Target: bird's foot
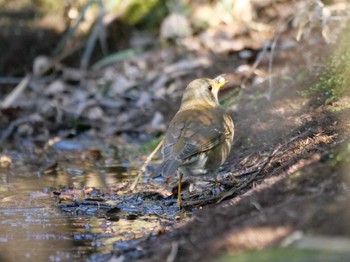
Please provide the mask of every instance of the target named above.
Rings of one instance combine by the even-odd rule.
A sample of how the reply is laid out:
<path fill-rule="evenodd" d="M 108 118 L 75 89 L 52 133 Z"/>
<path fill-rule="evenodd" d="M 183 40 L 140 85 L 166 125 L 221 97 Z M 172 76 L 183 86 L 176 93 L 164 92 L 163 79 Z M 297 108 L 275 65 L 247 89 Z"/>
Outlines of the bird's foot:
<path fill-rule="evenodd" d="M 231 183 L 231 184 L 235 184 L 239 181 L 238 180 L 234 173 L 233 172 L 229 172 L 227 175 L 227 176 L 229 179 Z"/>
<path fill-rule="evenodd" d="M 221 190 L 221 186 L 219 181 L 218 181 L 216 177 L 213 179 L 215 180 L 215 184 L 218 190 L 219 194 L 222 194 L 223 191 Z"/>

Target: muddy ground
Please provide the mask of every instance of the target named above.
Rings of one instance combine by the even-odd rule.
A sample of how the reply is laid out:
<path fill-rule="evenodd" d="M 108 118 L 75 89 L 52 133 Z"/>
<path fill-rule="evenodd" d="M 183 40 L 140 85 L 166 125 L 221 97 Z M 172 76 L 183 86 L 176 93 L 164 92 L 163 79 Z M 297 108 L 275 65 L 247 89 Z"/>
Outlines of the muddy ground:
<path fill-rule="evenodd" d="M 2 181 L 6 186 L 6 179 L 18 176 L 18 171 L 38 175 L 54 183 L 43 190 L 48 202 L 44 204 L 70 217 L 95 217 L 118 227 L 118 221 L 129 221 L 127 231 L 136 228 L 134 220 L 142 225 L 152 221 L 151 226 L 119 240 L 114 238 L 110 248 L 72 256 L 77 260 L 100 261 L 246 261 L 319 261 L 345 261 L 350 254 L 349 173 L 350 163 L 350 104 L 349 91 L 328 95 L 333 86 L 323 82 L 322 77 L 332 64 L 330 57 L 340 49 L 346 56 L 350 51 L 342 49 L 347 36 L 330 45 L 317 30 L 298 42 L 294 39 L 297 32 L 288 19 L 290 12 L 286 12 L 283 33 L 272 35 L 267 49 L 260 45 L 253 47 L 247 44 L 253 37 L 240 36 L 244 49 L 219 53 L 195 51 L 176 46 L 154 47 L 140 54 L 135 54 L 98 71 L 82 71 L 65 65 L 53 68 L 47 77 L 34 80 L 10 107 L 1 109 L 0 119 L 1 131 Z M 223 73 L 229 82 L 221 94 L 221 101 L 235 121 L 235 133 L 233 149 L 218 175 L 223 193 L 217 194 L 214 183 L 204 184 L 195 193 L 183 192 L 184 207 L 180 210 L 175 206 L 176 194 L 163 180 L 151 181 L 147 176 L 160 162 L 160 154 L 156 155 L 143 176 L 138 187 L 131 193 L 130 188 L 143 162 L 161 138 L 169 121 L 176 111 L 184 88 L 189 81 L 198 77 L 214 77 Z M 7 55 L 1 66 L 10 75 L 23 75 L 30 65 L 29 60 L 23 59 L 23 68 L 13 67 L 6 61 L 11 58 Z M 104 177 L 103 182 L 91 185 L 74 180 L 79 170 L 84 174 L 89 173 Z M 9 200 L 9 192 L 3 193 L 2 209 L 12 209 L 19 201 Z M 6 83 L 1 95 L 5 100 L 12 84 Z M 39 38 L 37 50 L 48 50 L 46 44 L 41 46 Z M 73 162 L 78 166 L 78 171 L 69 171 Z M 242 51 L 250 51 L 249 58 L 242 58 Z M 334 65 L 339 71 L 348 64 Z M 10 262 L 18 256 L 3 257 Z M 112 230 L 106 238 L 116 237 Z M 64 179 L 57 182 L 62 172 Z M 80 141 L 76 147 L 72 141 Z"/>
<path fill-rule="evenodd" d="M 250 160 L 265 151 L 272 150 L 280 145 L 284 145 L 269 163 L 267 168 L 248 186 L 236 191 L 230 198 L 218 204 L 211 204 L 193 214 L 190 222 L 169 235 L 165 233 L 159 237 L 140 243 L 137 247 L 151 261 L 162 261 L 170 255 L 172 249 L 176 248 L 176 261 L 212 261 L 222 256 L 222 252 L 230 251 L 234 261 L 236 250 L 239 254 L 244 250 L 260 250 L 267 247 L 279 246 L 281 241 L 298 230 L 304 234 L 349 237 L 348 188 L 348 167 L 343 163 L 349 160 L 348 152 L 343 154 L 346 159 L 336 160 L 348 143 L 349 109 L 338 112 L 331 112 L 324 106 L 315 106 L 311 103 L 306 103 L 302 108 L 293 106 L 292 98 L 284 95 L 269 103 L 258 103 L 254 105 L 255 109 L 249 109 L 245 106 L 240 107 L 235 114 L 237 134 L 233 150 L 226 167 L 232 170 L 242 169 L 248 163 L 240 164 L 248 155 Z M 272 255 L 268 261 L 283 261 L 277 259 Z M 272 116 L 262 119 L 270 111 Z M 313 261 L 315 257 L 300 261 Z M 261 120 L 261 125 L 256 125 L 257 119 Z M 323 245 L 319 251 L 328 250 Z M 247 145 L 247 135 L 251 139 Z M 277 116 L 272 112 L 279 112 Z"/>
<path fill-rule="evenodd" d="M 233 149 L 225 166 L 225 172 L 230 171 L 239 176 L 238 185 L 227 189 L 223 192 L 231 191 L 231 195 L 220 203 L 206 204 L 194 213 L 187 224 L 169 232 L 162 232 L 142 240 L 126 251 L 116 251 L 115 257 L 123 257 L 127 260 L 141 259 L 143 261 L 164 261 L 169 258 L 178 261 L 207 261 L 228 260 L 251 261 L 255 256 L 245 258 L 242 252 L 246 250 L 260 250 L 273 247 L 280 247 L 282 242 L 295 234 L 304 235 L 291 240 L 288 246 L 292 246 L 305 237 L 310 236 L 321 236 L 326 239 L 318 246 L 304 247 L 317 251 L 306 256 L 299 251 L 294 250 L 279 254 L 262 255 L 263 261 L 319 261 L 325 258 L 334 261 L 346 261 L 347 255 L 333 254 L 333 237 L 349 237 L 349 216 L 348 207 L 349 129 L 350 121 L 349 98 L 345 97 L 329 105 L 320 105 L 316 98 L 300 98 L 300 92 L 311 85 L 308 76 L 307 81 L 279 80 L 278 89 L 273 89 L 273 97 L 269 100 L 256 94 L 266 87 L 259 86 L 243 93 L 240 103 L 232 111 L 232 115 L 235 120 L 235 140 Z M 253 166 L 260 167 L 268 161 L 267 167 L 250 183 L 246 184 L 252 174 L 245 175 L 243 179 L 238 175 Z M 253 93 L 254 101 L 250 100 Z M 269 158 L 271 152 L 275 153 Z M 295 258 L 288 257 L 292 254 Z"/>

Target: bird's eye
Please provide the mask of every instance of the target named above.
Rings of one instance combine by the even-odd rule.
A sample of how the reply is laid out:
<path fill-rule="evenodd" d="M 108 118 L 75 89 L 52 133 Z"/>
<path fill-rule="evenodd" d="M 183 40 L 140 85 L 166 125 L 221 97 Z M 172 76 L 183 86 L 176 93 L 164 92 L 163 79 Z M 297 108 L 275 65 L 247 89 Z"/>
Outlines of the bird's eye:
<path fill-rule="evenodd" d="M 210 91 L 212 91 L 212 86 L 210 84 L 208 87 L 209 92 Z"/>

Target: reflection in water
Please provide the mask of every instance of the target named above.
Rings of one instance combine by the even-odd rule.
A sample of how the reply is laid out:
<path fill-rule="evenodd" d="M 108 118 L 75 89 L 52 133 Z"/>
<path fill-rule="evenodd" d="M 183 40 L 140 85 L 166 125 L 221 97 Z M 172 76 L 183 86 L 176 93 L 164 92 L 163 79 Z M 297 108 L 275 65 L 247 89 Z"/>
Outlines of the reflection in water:
<path fill-rule="evenodd" d="M 72 242 L 70 239 L 70 229 L 66 226 L 68 225 L 67 218 L 61 215 L 58 209 L 53 207 L 53 201 L 49 194 L 43 193 L 41 191 L 45 183 L 42 179 L 27 173 L 16 175 L 10 174 L 9 180 L 9 184 L 1 184 L 0 197 L 0 239 L 1 261 L 22 261 L 26 259 L 33 261 L 55 261 L 72 259 L 73 253 L 71 252 Z M 8 188 L 5 192 L 4 188 Z"/>
<path fill-rule="evenodd" d="M 160 226 L 161 221 L 171 221 L 177 208 L 170 205 L 171 213 L 164 214 L 164 208 L 160 206 L 158 201 L 153 201 L 154 194 L 143 194 L 126 195 L 123 190 L 127 181 L 132 181 L 125 167 L 121 166 L 110 160 L 108 164 L 99 164 L 79 158 L 76 153 L 63 152 L 64 158 L 58 158 L 57 163 L 49 164 L 50 168 L 44 170 L 37 165 L 26 162 L 19 156 L 13 157 L 11 168 L 0 168 L 0 261 L 70 261 L 87 259 L 93 254 L 107 253 L 113 250 L 118 250 L 118 243 L 126 243 L 130 240 L 148 235 L 151 231 Z M 64 201 L 63 196 L 69 199 Z"/>
<path fill-rule="evenodd" d="M 107 223 L 105 219 L 99 219 L 91 217 L 68 216 L 60 211 L 55 200 L 50 193 L 44 193 L 42 189 L 49 189 L 58 186 L 68 186 L 74 184 L 74 181 L 82 182 L 87 177 L 86 184 L 90 184 L 90 186 L 100 186 L 104 184 L 95 179 L 102 176 L 95 174 L 83 172 L 82 169 L 74 175 L 59 169 L 57 173 L 41 175 L 36 172 L 32 172 L 24 167 L 17 166 L 9 173 L 3 169 L 0 170 L 1 183 L 0 190 L 0 261 L 21 261 L 25 260 L 36 261 L 67 261 L 85 258 L 93 253 L 104 249 L 104 244 L 102 244 L 102 239 L 112 236 L 112 226 Z"/>
<path fill-rule="evenodd" d="M 102 218 L 72 216 L 68 216 L 61 212 L 55 204 L 55 200 L 49 193 L 42 193 L 43 188 L 48 188 L 57 182 L 61 185 L 70 181 L 69 176 L 57 175 L 58 181 L 52 181 L 52 177 L 39 177 L 35 174 L 25 173 L 17 175 L 10 175 L 9 183 L 1 183 L 0 190 L 0 245 L 1 261 L 22 261 L 25 259 L 32 261 L 60 261 L 85 258 L 95 252 L 100 251 L 111 250 L 112 246 L 103 244 L 103 239 L 112 237 L 114 233 L 119 231 L 111 223 Z M 2 172 L 1 177 L 5 176 Z"/>

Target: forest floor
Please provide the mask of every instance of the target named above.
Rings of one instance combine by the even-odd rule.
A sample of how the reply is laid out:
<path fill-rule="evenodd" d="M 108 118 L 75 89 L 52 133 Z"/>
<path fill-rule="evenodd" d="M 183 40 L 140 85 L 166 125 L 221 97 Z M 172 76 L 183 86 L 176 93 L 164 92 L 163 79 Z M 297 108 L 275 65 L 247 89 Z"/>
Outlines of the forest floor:
<path fill-rule="evenodd" d="M 2 77 L 2 105 L 0 112 L 1 170 L 1 215 L 5 219 L 12 207 L 27 207 L 22 196 L 12 195 L 18 184 L 32 177 L 33 181 L 45 180 L 41 196 L 24 193 L 37 201 L 44 196 L 45 204 L 70 217 L 91 218 L 101 219 L 100 228 L 105 225 L 102 245 L 113 239 L 106 250 L 97 248 L 79 257 L 93 261 L 257 261 L 323 261 L 345 261 L 350 253 L 349 171 L 350 167 L 350 99 L 348 87 L 339 93 L 330 75 L 349 73 L 345 59 L 350 52 L 340 41 L 348 41 L 348 32 L 334 44 L 328 44 L 317 29 L 297 42 L 294 37 L 299 32 L 286 21 L 280 32 L 254 45 L 248 43 L 257 39 L 255 34 L 241 35 L 234 40 L 241 47 L 216 53 L 208 48 L 223 40 L 206 36 L 190 39 L 181 46 L 169 45 L 123 55 L 123 59 L 106 66 L 97 63 L 96 70 L 88 71 L 44 60 L 51 71 L 44 76 L 28 76 L 27 86 L 13 101 L 9 99 L 13 85 L 25 81 L 24 72 L 35 58 L 25 58 L 20 69 L 19 55 L 15 57 L 15 66 L 11 67 L 11 56 L 7 55 L 1 66 L 11 77 Z M 219 194 L 214 183 L 199 183 L 191 193 L 186 188 L 183 193 L 184 206 L 180 211 L 176 206 L 176 192 L 161 179 L 152 181 L 146 176 L 159 164 L 159 153 L 151 162 L 135 190 L 129 190 L 143 162 L 160 140 L 171 118 L 177 110 L 182 93 L 188 82 L 199 77 L 214 77 L 224 73 L 228 82 L 220 95 L 220 101 L 233 118 L 235 126 L 234 142 L 230 155 L 219 173 L 219 180 L 223 193 Z M 37 37 L 35 52 L 48 52 L 50 48 Z M 197 41 L 205 41 L 208 46 L 205 50 L 196 49 Z M 14 45 L 12 50 L 30 53 L 25 46 Z M 15 261 L 18 257 L 1 252 L 2 258 Z M 281 15 L 285 22 L 290 15 L 289 11 Z M 10 246 L 0 244 L 1 249 L 12 250 Z M 124 227 L 123 237 L 115 238 Z M 9 31 L 4 30 L 2 37 L 6 38 Z M 59 37 L 52 34 L 52 41 Z M 3 222 L 4 231 L 8 222 Z M 126 228 L 122 221 L 128 221 Z M 337 67 L 333 72 L 329 67 Z"/>

